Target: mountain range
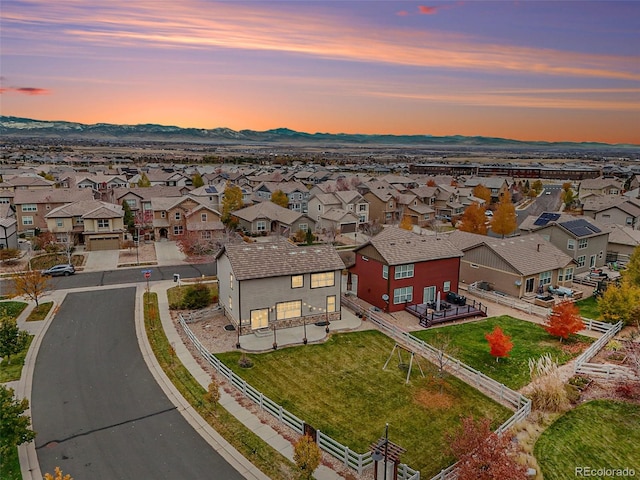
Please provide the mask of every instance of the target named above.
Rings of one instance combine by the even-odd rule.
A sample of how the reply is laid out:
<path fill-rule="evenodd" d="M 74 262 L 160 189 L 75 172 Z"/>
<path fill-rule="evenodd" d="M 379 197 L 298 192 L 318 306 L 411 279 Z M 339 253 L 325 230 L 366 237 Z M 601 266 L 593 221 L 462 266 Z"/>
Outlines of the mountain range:
<path fill-rule="evenodd" d="M 0 116 L 0 133 L 3 137 L 26 138 L 47 138 L 99 140 L 110 141 L 156 141 L 212 143 L 272 143 L 290 144 L 295 143 L 384 145 L 407 146 L 464 146 L 521 147 L 551 147 L 594 148 L 615 146 L 610 144 L 594 142 L 565 142 L 523 141 L 492 137 L 455 135 L 451 136 L 371 134 L 354 134 L 308 133 L 295 131 L 287 128 L 280 128 L 263 131 L 245 130 L 236 131 L 228 128 L 201 129 L 153 124 L 121 125 L 104 123 L 90 124 L 62 121 L 49 121 L 7 116 Z M 614 147 L 637 147 L 637 145 L 618 144 Z"/>

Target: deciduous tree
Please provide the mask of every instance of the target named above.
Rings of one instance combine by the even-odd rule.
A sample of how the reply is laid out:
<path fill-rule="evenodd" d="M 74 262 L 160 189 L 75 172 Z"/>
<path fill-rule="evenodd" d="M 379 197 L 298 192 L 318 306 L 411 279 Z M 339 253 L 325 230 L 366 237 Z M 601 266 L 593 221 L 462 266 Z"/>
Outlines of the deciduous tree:
<path fill-rule="evenodd" d="M 4 263 L 15 263 L 15 261 L 20 255 L 20 250 L 11 248 L 0 249 L 0 260 Z"/>
<path fill-rule="evenodd" d="M 509 354 L 513 347 L 513 343 L 511 341 L 511 337 L 505 334 L 499 326 L 496 326 L 492 332 L 485 334 L 485 338 L 488 342 L 490 347 L 490 355 L 494 356 L 497 362 L 501 358 L 505 358 L 509 356 Z"/>
<path fill-rule="evenodd" d="M 572 334 L 576 333 L 585 327 L 579 312 L 579 310 L 575 303 L 569 300 L 565 300 L 555 305 L 542 327 L 551 335 L 560 337 L 561 341 L 568 338 Z"/>
<path fill-rule="evenodd" d="M 509 191 L 505 191 L 493 216 L 491 223 L 491 228 L 493 232 L 502 236 L 503 237 L 512 233 L 517 229 L 517 216 L 515 211 L 515 207 L 511 201 L 511 196 Z"/>
<path fill-rule="evenodd" d="M 309 435 L 304 435 L 294 444 L 294 460 L 300 475 L 299 479 L 310 480 L 313 478 L 313 473 L 319 465 L 321 460 L 321 452 L 318 446 Z"/>
<path fill-rule="evenodd" d="M 284 208 L 288 208 L 289 202 L 289 200 L 286 194 L 281 190 L 277 190 L 275 191 L 274 191 L 271 197 L 271 201 L 276 204 Z"/>
<path fill-rule="evenodd" d="M 487 235 L 487 218 L 485 214 L 486 209 L 475 201 L 469 206 L 467 207 L 462 215 L 459 230 L 476 234 Z"/>
<path fill-rule="evenodd" d="M 192 179 L 192 183 L 194 188 L 198 188 L 204 186 L 204 181 L 200 173 L 197 172 L 193 174 Z"/>
<path fill-rule="evenodd" d="M 404 215 L 399 225 L 399 227 L 405 230 L 412 231 L 413 229 L 413 223 L 410 216 L 406 215 Z"/>
<path fill-rule="evenodd" d="M 538 195 L 543 189 L 543 185 L 541 180 L 538 180 L 534 181 L 531 187 Z"/>
<path fill-rule="evenodd" d="M 50 285 L 49 278 L 36 270 L 31 270 L 12 277 L 14 295 L 19 296 L 23 295 L 26 296 L 35 302 L 37 307 L 39 305 L 39 301 L 49 290 Z"/>
<path fill-rule="evenodd" d="M 631 256 L 630 257 L 625 269 L 622 273 L 623 278 L 627 281 L 633 286 L 640 287 L 640 246 L 636 246 Z"/>
<path fill-rule="evenodd" d="M 28 333 L 19 329 L 16 319 L 5 317 L 0 319 L 0 357 L 7 358 L 7 363 L 10 363 L 11 356 L 20 352 L 24 349 L 28 341 Z"/>
<path fill-rule="evenodd" d="M 56 466 L 54 470 L 54 475 L 47 473 L 44 476 L 44 480 L 73 480 L 73 479 L 70 474 L 68 474 L 64 475 L 60 467 Z"/>
<path fill-rule="evenodd" d="M 609 285 L 598 301 L 598 306 L 602 317 L 605 321 L 615 323 L 622 320 L 625 325 L 631 325 L 635 322 L 640 327 L 639 309 L 640 301 L 640 287 L 633 285 L 629 279 L 625 278 L 619 285 L 613 284 Z"/>
<path fill-rule="evenodd" d="M 481 184 L 477 184 L 474 188 L 472 192 L 474 196 L 481 199 L 485 201 L 486 205 L 490 205 L 491 203 L 491 191 L 485 186 Z"/>
<path fill-rule="evenodd" d="M 142 188 L 151 187 L 151 183 L 146 174 L 143 172 L 140 177 L 140 178 L 137 183 L 137 186 Z"/>
<path fill-rule="evenodd" d="M 432 178 L 431 178 L 426 182 L 426 186 L 430 187 L 434 187 L 437 186 L 437 185 L 434 179 Z"/>
<path fill-rule="evenodd" d="M 496 480 L 500 479 L 523 480 L 527 479 L 525 467 L 517 463 L 515 456 L 515 447 L 508 435 L 500 436 L 491 430 L 490 419 L 484 419 L 475 421 L 473 417 L 464 417 L 460 428 L 455 432 L 444 436 L 451 454 L 458 460 L 456 471 L 458 480 Z"/>
<path fill-rule="evenodd" d="M 35 432 L 30 428 L 31 420 L 29 416 L 23 414 L 29 407 L 29 403 L 27 399 L 17 400 L 14 395 L 14 390 L 3 385 L 0 385 L 0 458 L 6 458 L 13 448 L 30 441 L 35 437 Z"/>
<path fill-rule="evenodd" d="M 198 231 L 187 231 L 176 240 L 176 245 L 182 253 L 188 256 L 201 256 L 213 254 L 218 251 L 218 242 L 212 238 L 204 239 Z"/>
<path fill-rule="evenodd" d="M 239 186 L 227 183 L 224 192 L 222 203 L 222 213 L 221 220 L 226 226 L 231 227 L 234 222 L 233 212 L 243 207 L 243 196 L 242 191 Z"/>

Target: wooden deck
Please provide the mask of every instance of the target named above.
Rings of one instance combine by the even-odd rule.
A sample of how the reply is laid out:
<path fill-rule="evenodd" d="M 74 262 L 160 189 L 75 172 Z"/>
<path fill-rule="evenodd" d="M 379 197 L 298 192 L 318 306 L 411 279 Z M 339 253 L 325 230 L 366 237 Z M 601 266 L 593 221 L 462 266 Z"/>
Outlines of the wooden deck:
<path fill-rule="evenodd" d="M 478 316 L 487 317 L 487 307 L 474 300 L 469 304 L 461 306 L 446 304 L 446 308 L 436 311 L 425 304 L 416 304 L 405 307 L 405 310 L 418 318 L 421 326 L 427 328 L 433 325 L 460 319 Z"/>

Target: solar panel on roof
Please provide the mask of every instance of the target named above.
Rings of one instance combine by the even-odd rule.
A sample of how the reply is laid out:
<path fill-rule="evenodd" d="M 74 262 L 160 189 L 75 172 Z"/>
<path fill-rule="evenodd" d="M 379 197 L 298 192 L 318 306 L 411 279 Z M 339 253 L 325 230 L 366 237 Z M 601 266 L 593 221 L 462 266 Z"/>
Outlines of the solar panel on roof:
<path fill-rule="evenodd" d="M 600 233 L 601 230 L 583 219 L 578 219 L 560 223 L 560 225 L 577 237 L 581 237 L 590 235 L 594 233 Z"/>
<path fill-rule="evenodd" d="M 560 214 L 548 212 L 543 212 L 534 223 L 535 226 L 542 226 L 547 225 L 550 221 L 554 221 L 558 219 L 560 216 Z"/>

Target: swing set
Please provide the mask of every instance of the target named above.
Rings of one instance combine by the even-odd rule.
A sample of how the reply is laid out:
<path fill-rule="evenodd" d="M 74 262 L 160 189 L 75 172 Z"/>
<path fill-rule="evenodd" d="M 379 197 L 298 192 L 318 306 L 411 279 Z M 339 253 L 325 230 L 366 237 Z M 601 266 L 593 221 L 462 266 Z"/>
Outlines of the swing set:
<path fill-rule="evenodd" d="M 398 360 L 398 368 L 407 368 L 407 375 L 405 384 L 408 384 L 412 370 L 414 359 L 416 353 L 408 348 L 397 343 L 393 347 L 389 357 L 383 367 L 384 371 L 387 367 L 395 352 L 397 352 Z M 416 359 L 416 363 L 423 378 L 425 375 L 417 357 Z M 409 363 L 403 362 L 403 356 L 402 352 L 406 352 L 409 356 Z"/>

